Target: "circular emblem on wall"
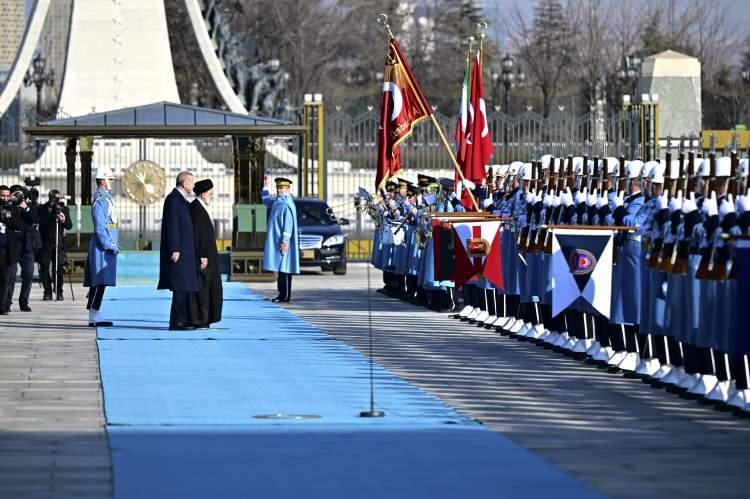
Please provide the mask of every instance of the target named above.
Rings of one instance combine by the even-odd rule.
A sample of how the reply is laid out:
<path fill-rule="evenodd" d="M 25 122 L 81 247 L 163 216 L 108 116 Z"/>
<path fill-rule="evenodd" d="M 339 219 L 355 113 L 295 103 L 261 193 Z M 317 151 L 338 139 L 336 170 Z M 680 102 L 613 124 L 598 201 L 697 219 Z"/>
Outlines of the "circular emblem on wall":
<path fill-rule="evenodd" d="M 597 261 L 592 253 L 583 249 L 576 249 L 571 254 L 568 262 L 572 275 L 583 275 L 591 273 L 595 268 Z"/>
<path fill-rule="evenodd" d="M 126 195 L 137 204 L 144 206 L 149 205 L 163 198 L 166 190 L 166 176 L 164 170 L 157 164 L 151 161 L 145 160 L 140 160 L 131 164 L 124 173 L 122 178 L 123 190 Z"/>

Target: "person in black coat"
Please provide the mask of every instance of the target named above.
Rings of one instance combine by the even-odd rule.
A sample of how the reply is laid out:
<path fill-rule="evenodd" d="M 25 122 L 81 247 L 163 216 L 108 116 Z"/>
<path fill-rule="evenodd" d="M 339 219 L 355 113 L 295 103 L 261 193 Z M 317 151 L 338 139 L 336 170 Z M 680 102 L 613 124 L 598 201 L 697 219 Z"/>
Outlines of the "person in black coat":
<path fill-rule="evenodd" d="M 197 327 L 206 327 L 221 320 L 223 301 L 223 293 L 214 225 L 211 218 L 208 208 L 213 198 L 214 189 L 211 180 L 207 179 L 195 183 L 194 190 L 197 198 L 191 202 L 189 209 L 193 224 L 195 242 L 196 246 L 196 264 L 198 269 L 199 291 L 192 294 L 191 310 L 193 322 Z"/>
<path fill-rule="evenodd" d="M 9 244 L 16 247 L 10 251 L 17 254 L 17 258 L 11 258 L 8 270 L 7 287 L 4 299 L 5 308 L 10 309 L 15 288 L 17 271 L 19 266 L 21 267 L 21 287 L 19 295 L 19 307 L 21 311 L 28 312 L 32 311 L 28 303 L 30 295 L 34 270 L 34 238 L 35 226 L 39 221 L 36 209 L 32 206 L 24 187 L 19 185 L 10 186 L 10 201 L 13 206 L 14 219 L 17 224 L 9 240 Z"/>
<path fill-rule="evenodd" d="M 21 229 L 15 209 L 11 202 L 11 197 L 10 188 L 4 185 L 0 185 L 0 315 L 8 315 L 9 309 L 5 304 L 5 298 L 8 282 L 9 267 L 18 262 L 20 255 L 20 249 L 16 241 L 16 235 L 15 231 Z"/>
<path fill-rule="evenodd" d="M 199 291 L 196 263 L 195 244 L 194 235 L 187 196 L 193 193 L 194 177 L 188 172 L 181 172 L 177 177 L 176 187 L 165 199 L 161 224 L 160 273 L 158 289 L 168 289 L 173 292 L 169 330 L 190 330 L 195 329 L 190 316 L 190 294 Z"/>
<path fill-rule="evenodd" d="M 55 289 L 58 301 L 63 300 L 63 267 L 66 259 L 65 242 L 65 230 L 71 230 L 73 226 L 68 207 L 62 203 L 62 197 L 58 190 L 54 189 L 49 192 L 49 201 L 38 208 L 39 220 L 39 228 L 42 242 L 42 246 L 39 256 L 39 269 L 40 277 L 44 290 L 44 301 L 52 300 L 53 296 L 52 281 L 55 281 Z"/>

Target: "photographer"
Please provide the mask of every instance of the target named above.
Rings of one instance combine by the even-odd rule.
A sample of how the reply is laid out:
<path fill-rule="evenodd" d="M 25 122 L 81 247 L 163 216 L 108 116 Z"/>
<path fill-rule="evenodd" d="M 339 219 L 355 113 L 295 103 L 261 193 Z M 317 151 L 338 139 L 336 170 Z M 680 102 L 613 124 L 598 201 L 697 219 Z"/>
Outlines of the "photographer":
<path fill-rule="evenodd" d="M 43 300 L 48 301 L 53 300 L 53 292 L 52 281 L 54 280 L 57 301 L 63 301 L 63 268 L 66 258 L 64 239 L 65 231 L 72 229 L 72 221 L 63 197 L 58 190 L 53 189 L 49 193 L 49 201 L 39 207 L 39 220 L 42 243 L 41 250 L 39 254 L 39 269 L 40 277 L 44 290 Z"/>
<path fill-rule="evenodd" d="M 13 221 L 15 225 L 8 238 L 8 245 L 16 247 L 11 249 L 11 255 L 18 254 L 17 260 L 11 259 L 9 269 L 7 281 L 7 289 L 4 302 L 6 310 L 10 310 L 15 285 L 18 263 L 21 265 L 22 284 L 19 297 L 19 306 L 21 311 L 31 312 L 28 302 L 32 283 L 34 268 L 34 250 L 33 235 L 35 231 L 34 225 L 38 223 L 38 217 L 36 212 L 29 204 L 25 190 L 21 185 L 15 185 L 10 188 L 10 201 Z"/>
<path fill-rule="evenodd" d="M 5 315 L 9 313 L 5 305 L 5 298 L 8 281 L 8 272 L 10 265 L 18 261 L 17 244 L 15 244 L 15 233 L 14 231 L 17 227 L 16 217 L 14 217 L 15 209 L 11 201 L 11 197 L 10 188 L 4 185 L 0 185 L 0 315 Z"/>

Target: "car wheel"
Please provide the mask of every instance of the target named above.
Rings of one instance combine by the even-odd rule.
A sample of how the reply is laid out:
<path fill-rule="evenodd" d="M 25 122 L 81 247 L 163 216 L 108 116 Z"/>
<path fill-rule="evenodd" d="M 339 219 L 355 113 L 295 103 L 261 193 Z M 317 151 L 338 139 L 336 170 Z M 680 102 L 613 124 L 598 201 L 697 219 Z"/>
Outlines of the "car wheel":
<path fill-rule="evenodd" d="M 333 268 L 333 273 L 336 275 L 345 275 L 347 272 L 347 264 L 348 263 L 344 262 Z"/>

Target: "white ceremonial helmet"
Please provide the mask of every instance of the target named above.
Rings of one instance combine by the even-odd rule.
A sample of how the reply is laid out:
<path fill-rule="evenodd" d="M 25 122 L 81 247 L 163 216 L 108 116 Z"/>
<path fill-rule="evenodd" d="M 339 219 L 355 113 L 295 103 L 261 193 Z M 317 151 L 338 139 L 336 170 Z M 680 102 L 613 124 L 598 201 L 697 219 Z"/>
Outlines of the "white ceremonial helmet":
<path fill-rule="evenodd" d="M 703 158 L 697 165 L 695 175 L 698 177 L 706 177 L 710 175 L 710 158 Z M 698 159 L 695 160 L 698 161 Z"/>
<path fill-rule="evenodd" d="M 524 163 L 519 161 L 513 161 L 509 166 L 508 171 L 508 175 L 514 176 L 518 174 L 519 170 L 523 167 Z"/>
<path fill-rule="evenodd" d="M 731 157 L 720 157 L 716 159 L 716 177 L 729 177 L 731 174 Z"/>
<path fill-rule="evenodd" d="M 573 173 L 577 176 L 582 176 L 584 173 L 584 165 L 583 158 L 581 157 L 574 157 L 572 162 L 573 168 Z"/>
<path fill-rule="evenodd" d="M 639 178 L 644 165 L 643 161 L 637 160 L 632 160 L 627 162 L 625 166 L 625 177 L 631 179 Z"/>
<path fill-rule="evenodd" d="M 532 180 L 533 169 L 531 163 L 524 163 L 519 170 L 518 175 L 520 180 Z"/>
<path fill-rule="evenodd" d="M 740 177 L 744 178 L 748 177 L 748 171 L 750 168 L 750 159 L 746 158 L 739 160 L 739 162 L 737 168 L 737 175 Z"/>
<path fill-rule="evenodd" d="M 651 174 L 655 167 L 659 166 L 659 161 L 650 160 L 643 164 L 640 176 L 645 179 L 651 179 Z"/>
<path fill-rule="evenodd" d="M 619 175 L 619 171 L 620 163 L 618 159 L 614 157 L 608 157 L 605 159 L 606 169 L 605 173 L 609 176 L 612 175 Z"/>
<path fill-rule="evenodd" d="M 104 179 L 113 180 L 114 176 L 113 172 L 111 168 L 107 166 L 98 166 L 95 175 L 95 179 Z"/>
<path fill-rule="evenodd" d="M 658 162 L 652 161 L 645 164 L 653 163 L 648 176 L 649 181 L 653 184 L 663 184 L 665 180 L 664 174 L 666 169 L 666 162 L 662 161 Z"/>
<path fill-rule="evenodd" d="M 587 165 L 587 173 L 589 176 L 593 176 L 595 172 L 595 162 L 592 160 L 588 160 Z"/>
<path fill-rule="evenodd" d="M 672 159 L 669 172 L 669 178 L 675 180 L 679 178 L 685 167 L 685 165 L 681 165 L 680 159 Z M 683 163 L 687 165 L 687 161 L 683 160 Z"/>
<path fill-rule="evenodd" d="M 553 156 L 549 154 L 545 154 L 540 158 L 541 166 L 542 170 L 550 169 L 550 166 L 553 161 Z"/>
<path fill-rule="evenodd" d="M 497 174 L 504 177 L 508 174 L 509 166 L 510 165 L 505 164 L 503 165 L 499 165 L 498 171 Z"/>

